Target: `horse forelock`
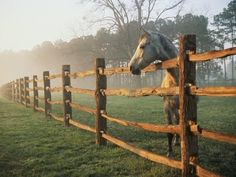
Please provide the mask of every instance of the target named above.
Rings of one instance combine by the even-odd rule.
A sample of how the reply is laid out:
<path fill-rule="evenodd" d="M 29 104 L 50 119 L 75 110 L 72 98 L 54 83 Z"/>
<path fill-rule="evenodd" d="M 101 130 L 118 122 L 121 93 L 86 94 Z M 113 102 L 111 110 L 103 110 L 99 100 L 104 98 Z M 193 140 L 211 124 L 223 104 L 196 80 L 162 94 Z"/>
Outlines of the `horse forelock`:
<path fill-rule="evenodd" d="M 139 41 L 138 42 L 140 43 L 146 39 L 147 41 L 149 37 L 148 35 L 144 33 L 145 34 L 143 34 L 139 37 Z"/>

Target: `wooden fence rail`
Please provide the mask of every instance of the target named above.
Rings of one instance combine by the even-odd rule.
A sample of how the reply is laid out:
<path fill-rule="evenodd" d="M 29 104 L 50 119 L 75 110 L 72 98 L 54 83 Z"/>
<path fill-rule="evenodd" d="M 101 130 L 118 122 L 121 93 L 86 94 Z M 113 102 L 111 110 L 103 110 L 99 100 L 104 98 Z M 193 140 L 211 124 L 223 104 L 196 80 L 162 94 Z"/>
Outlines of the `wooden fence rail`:
<path fill-rule="evenodd" d="M 213 51 L 203 53 L 195 54 L 190 54 L 189 59 L 190 57 L 190 61 L 196 62 L 200 62 L 212 60 L 216 58 L 221 58 L 236 54 L 236 47 L 234 47 L 227 49 L 223 50 Z"/>
<path fill-rule="evenodd" d="M 215 132 L 214 131 L 210 131 L 202 128 L 198 125 L 190 125 L 190 131 L 194 133 L 195 134 L 196 134 L 205 138 L 213 139 L 214 140 L 223 142 L 227 143 L 234 144 L 236 145 L 236 136 L 228 134 Z"/>
<path fill-rule="evenodd" d="M 146 123 L 141 123 L 129 121 L 122 120 L 122 119 L 115 118 L 103 113 L 102 116 L 103 117 L 112 122 L 114 122 L 121 125 L 125 126 L 129 126 L 142 129 L 147 131 L 163 133 L 175 133 L 180 134 L 181 130 L 179 125 L 157 125 Z"/>
<path fill-rule="evenodd" d="M 68 76 L 74 79 L 79 78 L 88 77 L 86 76 L 91 76 L 95 75 L 95 71 L 93 70 L 88 70 L 90 71 L 81 72 L 69 73 Z"/>
<path fill-rule="evenodd" d="M 68 87 L 69 86 L 65 87 L 66 91 L 69 92 L 74 93 L 85 94 L 93 96 L 95 96 L 95 91 L 94 90 L 86 89 L 76 88 Z"/>
<path fill-rule="evenodd" d="M 195 86 L 191 86 L 190 89 L 190 93 L 191 95 L 204 96 L 236 96 L 236 87 L 205 87 L 199 88 Z"/>
<path fill-rule="evenodd" d="M 65 123 L 66 126 L 72 125 L 96 134 L 96 143 L 100 145 L 106 145 L 107 141 L 111 142 L 140 156 L 155 162 L 182 170 L 182 177 L 194 175 L 201 176 L 213 176 L 218 177 L 218 175 L 201 167 L 198 162 L 198 136 L 232 144 L 236 144 L 236 136 L 212 131 L 200 128 L 197 122 L 197 103 L 196 96 L 236 96 L 236 87 L 196 87 L 196 62 L 201 62 L 236 54 L 236 48 L 230 48 L 225 50 L 205 52 L 206 53 L 195 54 L 196 50 L 196 37 L 192 35 L 181 36 L 179 53 L 178 57 L 163 62 L 150 65 L 142 71 L 143 73 L 156 71 L 158 69 L 179 68 L 179 86 L 170 88 L 151 87 L 132 90 L 126 89 L 111 89 L 107 88 L 107 77 L 114 74 L 131 74 L 128 67 L 112 68 L 106 68 L 105 61 L 103 58 L 96 59 L 95 69 L 83 72 L 77 72 L 71 73 L 70 69 L 70 65 L 63 65 L 62 69 L 62 73 L 50 75 L 48 71 L 44 71 L 42 80 L 38 78 L 35 74 L 32 79 L 28 77 L 17 79 L 1 87 L 1 93 L 9 99 L 33 108 L 36 111 L 45 113 L 45 116 Z M 113 117 L 107 114 L 106 109 L 106 102 L 107 96 L 148 96 L 150 95 L 167 96 L 178 95 L 180 107 L 180 121 L 179 125 L 157 125 L 146 123 L 135 122 Z M 175 160 L 143 150 L 112 136 L 107 133 L 107 121 L 125 126 L 129 126 L 149 131 L 161 133 L 175 133 L 180 135 L 181 141 L 181 161 Z M 96 79 L 96 89 L 94 90 L 71 87 L 71 79 L 81 78 L 95 75 Z M 92 114 L 96 117 L 94 128 L 83 124 L 73 119 L 72 113 L 72 109 L 74 109 Z M 96 109 L 81 105 L 72 101 L 72 94 L 86 94 L 95 97 L 96 103 Z M 52 105 L 63 105 L 63 116 L 59 116 L 52 113 Z M 61 78 L 62 82 L 62 87 L 56 87 L 52 88 L 50 84 L 51 79 Z M 62 92 L 63 100 L 52 100 L 51 95 L 52 92 Z M 43 101 L 45 108 L 39 107 L 39 101 Z M 44 97 L 39 96 L 39 91 L 43 91 Z M 43 87 L 38 86 L 39 81 L 43 83 Z M 28 87 L 32 81 L 32 88 Z"/>
<path fill-rule="evenodd" d="M 149 96 L 153 95 L 164 96 L 171 96 L 178 95 L 179 93 L 179 89 L 178 87 L 166 88 L 157 87 L 151 88 L 152 87 L 148 88 L 142 88 L 133 90 L 125 89 L 105 89 L 99 90 L 103 93 L 102 94 L 109 96 L 127 96 L 132 97 Z"/>

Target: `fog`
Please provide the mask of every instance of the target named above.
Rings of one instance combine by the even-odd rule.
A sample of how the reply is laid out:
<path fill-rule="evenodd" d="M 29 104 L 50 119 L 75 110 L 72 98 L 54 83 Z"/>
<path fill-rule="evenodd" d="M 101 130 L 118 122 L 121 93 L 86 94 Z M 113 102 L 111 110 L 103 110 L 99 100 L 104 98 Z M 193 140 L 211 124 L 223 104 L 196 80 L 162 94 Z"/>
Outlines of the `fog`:
<path fill-rule="evenodd" d="M 35 4 L 28 0 L 24 0 L 20 3 L 15 1 L 9 2 L 0 2 L 0 19 L 1 23 L 0 36 L 2 40 L 0 42 L 0 85 L 27 76 L 31 77 L 36 74 L 41 79 L 43 71 L 50 71 L 50 74 L 61 73 L 61 68 L 63 64 L 71 64 L 71 72 L 84 71 L 89 70 L 94 68 L 94 62 L 96 57 L 104 57 L 108 66 L 120 67 L 126 65 L 135 49 L 137 45 L 140 32 L 141 25 L 146 29 L 162 33 L 169 37 L 172 41 L 176 41 L 181 34 L 191 33 L 197 34 L 198 52 L 201 52 L 218 49 L 223 46 L 229 46 L 230 41 L 225 41 L 222 45 L 222 40 L 217 36 L 212 35 L 212 30 L 216 32 L 217 28 L 212 25 L 214 15 L 219 13 L 226 7 L 230 0 L 224 1 L 187 1 L 164 14 L 161 19 L 155 19 L 157 12 L 161 12 L 162 6 L 169 4 L 156 4 L 155 8 L 155 13 L 152 11 L 151 18 L 146 23 L 142 22 L 147 18 L 147 4 L 143 6 L 142 20 L 139 21 L 136 13 L 137 9 L 130 10 L 127 16 L 129 20 L 119 26 L 102 20 L 103 15 L 111 15 L 111 9 L 104 7 L 102 8 L 107 10 L 103 12 L 96 3 L 92 6 L 88 6 L 87 2 L 82 3 L 68 2 L 70 1 L 51 2 L 45 8 L 46 1 L 38 2 Z M 210 81 L 220 80 L 234 82 L 235 74 L 232 70 L 234 63 L 232 59 L 228 59 L 224 62 L 218 61 L 198 66 L 198 73 L 197 78 L 200 83 L 211 84 Z M 159 71 L 155 73 L 143 75 L 139 77 L 124 75 L 108 77 L 108 83 L 109 87 L 122 87 L 126 86 L 133 88 L 143 86 L 150 86 L 159 85 L 163 77 L 163 73 Z M 72 84 L 85 88 L 94 88 L 95 82 L 93 77 L 74 80 Z M 128 10 L 133 8 L 132 2 L 128 3 L 124 1 Z M 57 79 L 54 85 L 61 85 L 60 79 Z M 89 23 L 96 20 L 100 23 L 94 24 Z M 63 37 L 59 34 L 68 34 Z M 20 50 L 24 47 L 29 50 Z M 170 5 L 176 1 L 170 1 Z M 92 9 L 96 9 L 93 14 Z M 170 16 L 175 18 L 165 18 Z M 229 34 L 219 34 L 224 36 Z"/>

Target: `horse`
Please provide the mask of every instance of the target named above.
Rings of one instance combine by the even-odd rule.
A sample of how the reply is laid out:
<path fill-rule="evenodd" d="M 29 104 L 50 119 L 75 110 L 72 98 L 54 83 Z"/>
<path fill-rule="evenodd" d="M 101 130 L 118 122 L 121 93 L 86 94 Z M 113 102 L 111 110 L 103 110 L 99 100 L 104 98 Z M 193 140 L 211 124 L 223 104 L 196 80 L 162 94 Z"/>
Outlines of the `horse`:
<path fill-rule="evenodd" d="M 165 36 L 161 34 L 150 31 L 144 31 L 144 34 L 141 35 L 139 39 L 139 43 L 133 56 L 130 61 L 128 65 L 132 74 L 136 75 L 140 75 L 142 69 L 143 69 L 152 63 L 156 61 L 165 61 L 169 59 L 177 57 L 178 53 L 177 49 L 170 39 Z M 179 96 L 163 96 L 164 103 L 164 107 L 163 112 L 168 125 L 179 124 Z M 167 88 L 171 87 L 178 86 L 179 82 L 179 77 L 178 68 L 167 69 L 165 76 L 161 84 L 161 88 Z M 172 144 L 179 145 L 179 139 L 178 135 L 174 135 L 170 133 L 167 133 L 168 141 L 168 145 L 167 156 L 169 157 L 173 156 Z"/>

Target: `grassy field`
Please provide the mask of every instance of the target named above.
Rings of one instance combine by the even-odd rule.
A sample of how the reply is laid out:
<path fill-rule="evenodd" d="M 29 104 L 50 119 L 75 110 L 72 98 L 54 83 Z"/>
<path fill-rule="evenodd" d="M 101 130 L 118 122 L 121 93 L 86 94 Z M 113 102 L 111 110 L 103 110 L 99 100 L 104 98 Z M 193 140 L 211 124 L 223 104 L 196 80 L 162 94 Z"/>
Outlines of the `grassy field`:
<path fill-rule="evenodd" d="M 93 177 L 120 177 L 125 176 L 138 177 L 149 177 L 153 176 L 160 177 L 175 177 L 180 176 L 180 171 L 163 165 L 157 164 L 141 158 L 127 151 L 110 144 L 105 147 L 99 147 L 95 145 L 95 139 L 94 134 L 72 127 L 67 128 L 61 123 L 54 120 L 47 120 L 42 113 L 34 113 L 31 109 L 27 109 L 23 106 L 0 98 L 0 177 L 33 177 L 37 176 L 50 177 L 66 177 L 70 176 Z M 128 98 L 124 97 L 110 97 L 108 101 L 107 109 L 109 114 L 116 117 L 142 122 L 158 123 L 165 124 L 162 112 L 162 100 L 158 97 Z M 205 98 L 200 99 L 198 107 L 198 122 L 202 127 L 227 133 L 236 134 L 236 98 Z M 222 143 L 200 138 L 199 145 L 200 163 L 206 168 L 227 177 L 234 177 L 236 169 L 236 149 L 234 145 Z M 108 127 L 109 133 L 141 148 L 160 154 L 165 155 L 167 147 L 167 140 L 165 134 L 161 134 L 146 132 L 138 129 L 123 127 L 116 124 L 108 123 Z M 72 116 L 84 123 L 94 126 L 94 117 L 88 114 L 74 111 Z M 93 107 L 95 106 L 93 98 L 82 96 L 78 96 L 73 98 L 75 102 L 80 102 L 81 104 Z M 180 159 L 180 151 L 179 147 L 175 147 L 174 151 L 175 155 L 175 159 Z M 57 106 L 52 110 L 60 115 L 62 112 L 61 106 Z"/>

